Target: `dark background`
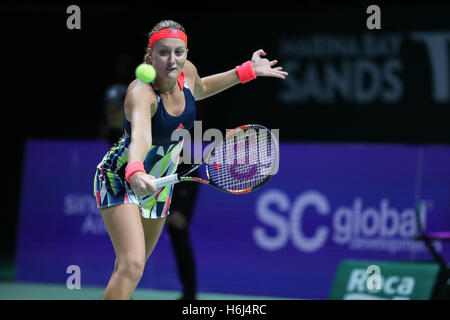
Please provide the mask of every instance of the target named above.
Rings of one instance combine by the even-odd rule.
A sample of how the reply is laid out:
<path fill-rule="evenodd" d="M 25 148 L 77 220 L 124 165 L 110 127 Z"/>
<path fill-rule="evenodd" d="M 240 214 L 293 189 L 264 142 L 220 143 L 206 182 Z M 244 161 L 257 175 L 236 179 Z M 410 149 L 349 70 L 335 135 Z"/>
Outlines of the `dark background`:
<path fill-rule="evenodd" d="M 147 41 L 146 35 L 157 22 L 164 19 L 179 21 L 186 29 L 189 40 L 189 58 L 196 66 L 201 77 L 228 70 L 249 59 L 255 50 L 263 48 L 272 60 L 277 58 L 279 38 L 288 36 L 341 32 L 351 34 L 366 32 L 367 5 L 380 4 L 382 15 L 382 29 L 374 32 L 421 30 L 449 30 L 450 5 L 443 1 L 405 1 L 391 2 L 349 1 L 263 2 L 219 2 L 207 4 L 189 2 L 161 1 L 109 3 L 105 2 L 36 2 L 16 1 L 1 3 L 1 11 L 3 94 L 3 151 L 4 187 L 6 194 L 0 233 L 0 252 L 9 256 L 14 254 L 17 220 L 20 206 L 21 173 L 26 139 L 98 139 L 99 126 L 103 118 L 103 94 L 106 87 L 117 82 L 128 83 L 134 79 L 134 69 L 142 61 Z M 281 80 L 264 78 L 242 85 L 198 103 L 198 119 L 203 121 L 203 130 L 213 127 L 223 129 L 246 123 L 260 123 L 272 128 L 279 128 L 281 141 L 324 142 L 363 142 L 415 144 L 450 144 L 449 122 L 450 108 L 449 104 L 435 104 L 430 99 L 430 70 L 416 61 L 429 61 L 423 46 L 415 49 L 413 57 L 406 49 L 401 56 L 408 70 L 416 67 L 414 75 L 404 74 L 406 94 L 402 100 L 392 106 L 377 102 L 362 106 L 341 101 L 331 105 L 318 105 L 310 101 L 294 107 L 281 105 L 276 94 L 282 87 Z M 81 8 L 81 30 L 70 30 L 65 26 L 68 15 L 65 8 L 75 3 Z"/>

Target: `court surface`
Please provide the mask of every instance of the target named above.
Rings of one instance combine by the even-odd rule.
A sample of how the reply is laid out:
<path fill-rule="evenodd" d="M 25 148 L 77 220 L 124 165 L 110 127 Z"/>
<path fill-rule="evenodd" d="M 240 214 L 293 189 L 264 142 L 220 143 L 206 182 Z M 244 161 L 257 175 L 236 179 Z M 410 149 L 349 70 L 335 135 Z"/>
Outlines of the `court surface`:
<path fill-rule="evenodd" d="M 22 283 L 14 281 L 14 266 L 11 258 L 0 257 L 0 300 L 100 300 L 103 294 L 105 288 L 90 286 L 83 286 L 79 289 L 68 289 L 65 284 L 59 285 L 55 284 L 35 283 Z M 181 296 L 181 292 L 175 291 L 171 291 L 144 289 L 137 288 L 134 293 L 132 299 L 135 300 L 176 300 Z M 234 295 L 215 293 L 204 293 L 200 292 L 196 295 L 198 300 L 259 300 L 280 299 L 282 298 L 256 296 Z"/>
<path fill-rule="evenodd" d="M 103 294 L 104 288 L 83 286 L 79 289 L 69 290 L 66 286 L 62 285 L 29 283 L 21 283 L 4 281 L 0 283 L 0 300 L 100 300 Z M 177 300 L 181 293 L 176 291 L 168 291 L 144 289 L 136 289 L 133 295 L 133 300 Z M 263 300 L 276 299 L 278 298 L 253 296 L 233 295 L 206 293 L 198 293 L 198 300 Z"/>

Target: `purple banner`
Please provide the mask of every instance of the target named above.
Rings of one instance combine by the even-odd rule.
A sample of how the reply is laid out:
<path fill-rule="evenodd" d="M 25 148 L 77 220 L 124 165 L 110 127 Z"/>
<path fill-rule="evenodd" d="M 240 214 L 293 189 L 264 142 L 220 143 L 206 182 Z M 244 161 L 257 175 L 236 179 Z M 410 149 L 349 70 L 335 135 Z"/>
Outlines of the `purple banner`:
<path fill-rule="evenodd" d="M 196 258 L 199 291 L 278 297 L 324 299 L 328 297 L 340 260 L 347 259 L 406 261 L 431 261 L 431 256 L 423 244 L 414 240 L 417 230 L 414 208 L 418 203 L 422 204 L 421 218 L 429 231 L 450 231 L 450 146 L 419 146 L 283 143 L 280 147 L 280 167 L 276 176 L 264 187 L 247 195 L 227 194 L 206 186 L 201 186 L 191 227 L 192 240 Z M 95 167 L 109 147 L 104 142 L 46 141 L 30 141 L 27 146 L 22 194 L 22 201 L 17 252 L 16 280 L 65 283 L 68 276 L 66 270 L 69 265 L 78 265 L 82 273 L 82 285 L 106 285 L 113 269 L 114 252 L 92 194 L 92 186 Z M 180 290 L 173 253 L 167 233 L 164 231 L 151 257 L 139 287 L 172 290 Z M 437 246 L 446 259 L 450 260 L 450 245 L 438 242 Z"/>
<path fill-rule="evenodd" d="M 22 186 L 20 216 L 16 260 L 16 279 L 22 281 L 54 282 L 64 284 L 69 276 L 66 272 L 68 266 L 75 265 L 80 267 L 82 274 L 82 284 L 106 284 L 108 276 L 115 259 L 114 252 L 102 219 L 93 197 L 93 180 L 96 167 L 110 146 L 105 142 L 69 141 L 52 141 L 27 141 Z"/>

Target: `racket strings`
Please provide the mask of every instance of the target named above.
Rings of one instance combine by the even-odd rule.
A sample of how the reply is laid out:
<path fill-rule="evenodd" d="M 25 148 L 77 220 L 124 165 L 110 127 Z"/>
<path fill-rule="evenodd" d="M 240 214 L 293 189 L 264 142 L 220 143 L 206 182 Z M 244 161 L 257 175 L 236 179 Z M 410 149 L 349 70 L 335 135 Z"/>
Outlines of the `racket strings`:
<path fill-rule="evenodd" d="M 254 187 L 262 183 L 269 175 L 273 174 L 273 170 L 277 157 L 276 143 L 270 132 L 266 129 L 258 129 L 259 132 L 251 128 L 246 130 L 238 130 L 226 139 L 214 149 L 209 160 L 208 166 L 208 170 L 210 178 L 214 183 L 223 188 L 229 190 L 243 190 Z"/>

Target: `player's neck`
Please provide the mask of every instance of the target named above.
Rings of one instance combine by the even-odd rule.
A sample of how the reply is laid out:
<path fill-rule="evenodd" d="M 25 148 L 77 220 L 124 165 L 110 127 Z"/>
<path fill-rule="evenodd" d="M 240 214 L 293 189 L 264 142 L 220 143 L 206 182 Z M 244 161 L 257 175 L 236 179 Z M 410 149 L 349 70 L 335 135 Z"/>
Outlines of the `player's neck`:
<path fill-rule="evenodd" d="M 160 93 L 166 96 L 167 97 L 171 95 L 175 90 L 177 87 L 177 80 L 165 80 L 157 79 L 156 78 L 155 83 Z"/>

